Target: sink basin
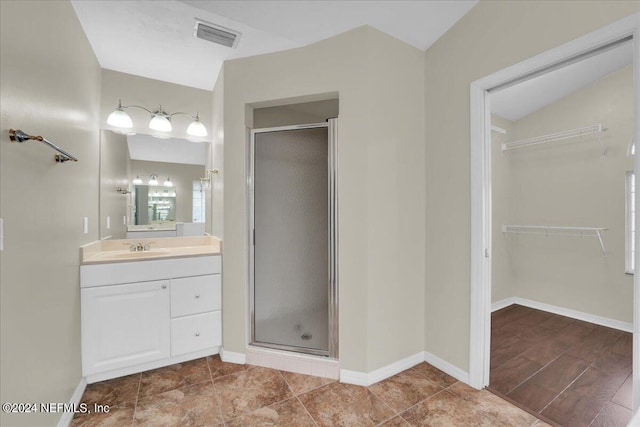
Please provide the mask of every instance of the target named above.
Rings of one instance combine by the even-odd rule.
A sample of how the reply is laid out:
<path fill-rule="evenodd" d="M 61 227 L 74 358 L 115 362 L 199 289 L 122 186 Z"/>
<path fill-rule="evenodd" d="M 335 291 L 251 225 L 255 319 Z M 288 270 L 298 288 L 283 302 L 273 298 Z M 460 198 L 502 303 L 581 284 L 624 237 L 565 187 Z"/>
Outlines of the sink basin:
<path fill-rule="evenodd" d="M 99 254 L 98 257 L 102 259 L 135 259 L 166 255 L 170 253 L 170 250 L 166 248 L 159 248 L 155 249 L 151 249 L 146 251 L 107 251 Z"/>

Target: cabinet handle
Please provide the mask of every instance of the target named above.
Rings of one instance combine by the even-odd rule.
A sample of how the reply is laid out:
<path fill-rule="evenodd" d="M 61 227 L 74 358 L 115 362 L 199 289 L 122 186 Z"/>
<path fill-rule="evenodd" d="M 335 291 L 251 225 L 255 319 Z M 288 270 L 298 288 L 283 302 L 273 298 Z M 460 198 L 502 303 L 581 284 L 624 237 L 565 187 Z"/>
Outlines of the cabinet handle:
<path fill-rule="evenodd" d="M 164 283 L 162 286 L 162 289 L 166 289 L 167 287 L 166 283 L 165 285 Z"/>
<path fill-rule="evenodd" d="M 197 331 L 195 334 L 196 337 L 199 337 L 200 335 L 199 331 L 198 333 Z"/>
<path fill-rule="evenodd" d="M 197 293 L 195 296 L 196 299 L 199 299 L 200 297 L 199 293 L 198 295 Z"/>

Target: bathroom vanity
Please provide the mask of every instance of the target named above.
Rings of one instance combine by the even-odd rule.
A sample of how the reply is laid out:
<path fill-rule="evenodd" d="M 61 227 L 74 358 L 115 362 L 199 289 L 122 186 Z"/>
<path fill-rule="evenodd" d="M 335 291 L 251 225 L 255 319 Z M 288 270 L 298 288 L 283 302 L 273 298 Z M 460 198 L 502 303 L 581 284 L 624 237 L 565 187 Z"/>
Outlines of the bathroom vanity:
<path fill-rule="evenodd" d="M 131 239 L 101 241 L 81 248 L 82 263 L 80 268 L 81 298 L 82 353 L 83 376 L 91 383 L 206 356 L 218 353 L 221 345 L 221 241 L 212 237 L 185 237 L 147 240 Z"/>

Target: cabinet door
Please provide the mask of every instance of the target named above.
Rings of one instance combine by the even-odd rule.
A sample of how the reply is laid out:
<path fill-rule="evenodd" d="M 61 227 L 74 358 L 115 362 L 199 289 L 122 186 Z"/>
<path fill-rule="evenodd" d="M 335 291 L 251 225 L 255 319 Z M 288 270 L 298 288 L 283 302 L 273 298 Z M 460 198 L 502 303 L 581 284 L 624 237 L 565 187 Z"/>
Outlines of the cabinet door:
<path fill-rule="evenodd" d="M 83 376 L 89 375 L 164 358 L 170 357 L 170 290 L 168 281 L 148 282 L 87 288 L 81 290 Z"/>

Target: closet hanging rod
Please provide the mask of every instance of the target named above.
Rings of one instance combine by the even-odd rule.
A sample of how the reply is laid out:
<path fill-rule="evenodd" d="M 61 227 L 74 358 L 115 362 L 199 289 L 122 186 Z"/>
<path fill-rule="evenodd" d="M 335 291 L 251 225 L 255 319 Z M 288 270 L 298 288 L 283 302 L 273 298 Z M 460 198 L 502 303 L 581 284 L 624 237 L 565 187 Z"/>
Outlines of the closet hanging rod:
<path fill-rule="evenodd" d="M 500 127 L 493 125 L 490 126 L 491 130 L 499 133 L 502 134 L 506 135 L 508 132 L 504 129 Z"/>
<path fill-rule="evenodd" d="M 39 136 L 30 135 L 18 129 L 16 130 L 10 128 L 9 133 L 10 140 L 13 142 L 17 142 L 21 143 L 30 140 L 35 140 L 43 143 L 47 145 L 59 153 L 55 155 L 55 162 L 62 163 L 68 161 L 78 161 L 78 159 L 74 156 L 59 147 L 55 144 L 43 137 Z"/>
<path fill-rule="evenodd" d="M 504 143 L 502 145 L 502 151 L 507 151 L 513 149 L 528 147 L 568 139 L 596 133 L 600 134 L 608 130 L 601 124 L 596 124 L 591 126 L 563 131 L 551 134 L 525 139 Z"/>
<path fill-rule="evenodd" d="M 597 227 L 580 227 L 558 226 L 524 225 L 502 225 L 502 233 L 525 234 L 546 235 L 577 237 L 594 237 L 598 238 L 599 243 L 603 256 L 607 257 L 607 252 L 602 239 L 602 232 L 608 230 L 607 228 Z"/>

